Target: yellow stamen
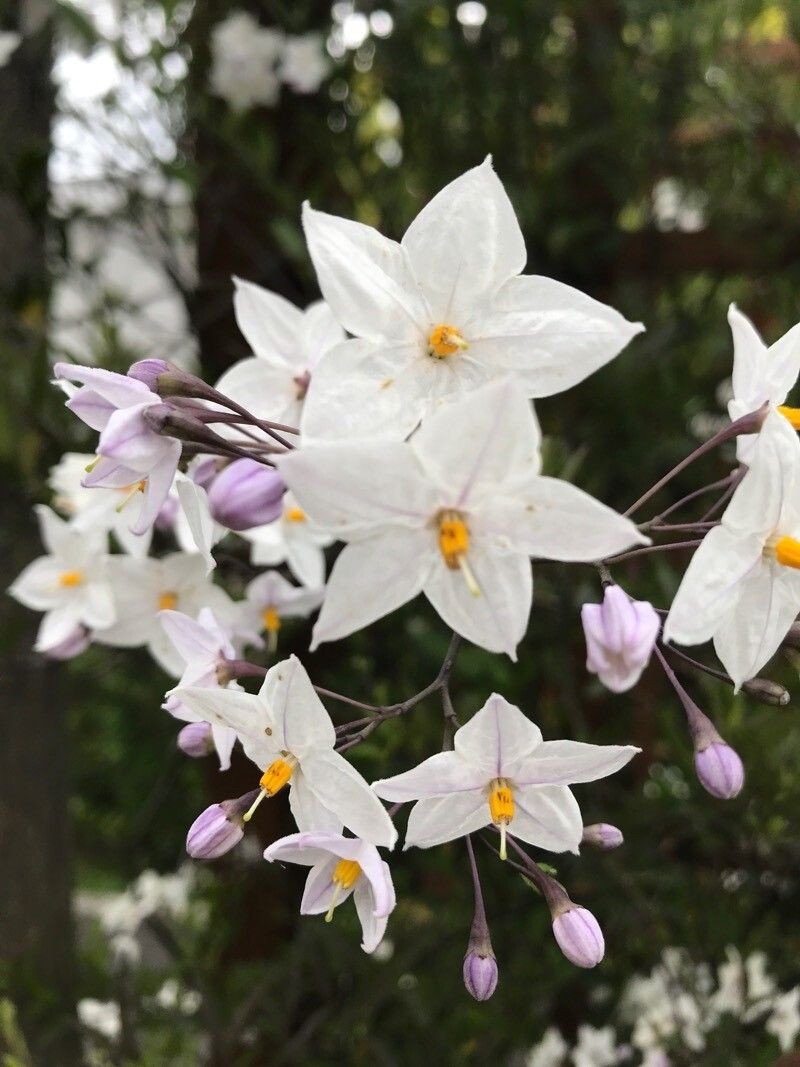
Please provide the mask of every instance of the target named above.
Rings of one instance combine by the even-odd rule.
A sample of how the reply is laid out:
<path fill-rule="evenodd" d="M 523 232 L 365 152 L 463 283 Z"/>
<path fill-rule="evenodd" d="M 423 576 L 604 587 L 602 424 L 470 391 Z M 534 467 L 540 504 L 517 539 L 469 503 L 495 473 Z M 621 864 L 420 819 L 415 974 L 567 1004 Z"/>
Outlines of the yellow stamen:
<path fill-rule="evenodd" d="M 306 516 L 304 511 L 299 507 L 294 506 L 286 508 L 285 517 L 286 521 L 293 523 L 301 523 L 306 521 Z"/>
<path fill-rule="evenodd" d="M 500 852 L 500 857 L 503 861 L 507 858 L 506 847 L 506 828 L 513 818 L 515 807 L 511 785 L 506 779 L 498 778 L 491 783 L 489 798 L 490 815 L 493 823 L 499 826 L 501 835 Z"/>
<path fill-rule="evenodd" d="M 786 536 L 779 539 L 774 547 L 774 556 L 778 563 L 791 568 L 800 569 L 800 542 L 794 538 Z"/>
<path fill-rule="evenodd" d="M 470 593 L 476 597 L 481 595 L 480 587 L 468 562 L 467 555 L 470 545 L 470 534 L 466 524 L 457 511 L 444 511 L 439 518 L 439 548 L 446 565 L 452 570 L 461 570 Z"/>
<path fill-rule="evenodd" d="M 71 588 L 79 586 L 84 580 L 84 576 L 82 572 L 78 571 L 66 571 L 61 574 L 59 578 L 59 585 L 64 588 Z"/>
<path fill-rule="evenodd" d="M 84 469 L 87 473 L 91 473 L 96 466 L 101 460 L 102 456 L 98 454 L 90 463 L 86 465 Z"/>
<path fill-rule="evenodd" d="M 121 488 L 117 491 L 127 494 L 121 502 L 115 509 L 117 513 L 121 512 L 135 495 L 140 492 L 144 492 L 146 484 L 146 479 L 141 479 L 140 481 Z"/>
<path fill-rule="evenodd" d="M 262 790 L 269 796 L 273 796 L 289 782 L 296 764 L 293 756 L 286 759 L 278 757 L 264 772 L 259 783 Z"/>
<path fill-rule="evenodd" d="M 281 625 L 281 621 L 278 611 L 272 606 L 268 606 L 264 611 L 262 615 L 263 628 L 269 632 L 275 632 L 279 630 Z"/>
<path fill-rule="evenodd" d="M 351 888 L 362 873 L 362 869 L 357 861 L 341 859 L 334 869 L 332 880 L 334 884 L 334 890 L 329 909 L 325 917 L 326 922 L 332 922 L 334 910 L 338 902 L 338 898 L 341 890 Z"/>
<path fill-rule="evenodd" d="M 795 430 L 800 430 L 800 408 L 785 406 L 779 406 L 777 409 L 780 414 L 783 415 Z"/>
<path fill-rule="evenodd" d="M 428 341 L 428 352 L 431 356 L 441 359 L 446 358 L 459 350 L 464 350 L 469 347 L 461 332 L 457 327 L 446 324 L 439 324 L 431 331 Z"/>
<path fill-rule="evenodd" d="M 177 593 L 171 591 L 167 591 L 160 594 L 157 602 L 159 611 L 164 610 L 173 610 L 176 608 L 178 601 Z"/>

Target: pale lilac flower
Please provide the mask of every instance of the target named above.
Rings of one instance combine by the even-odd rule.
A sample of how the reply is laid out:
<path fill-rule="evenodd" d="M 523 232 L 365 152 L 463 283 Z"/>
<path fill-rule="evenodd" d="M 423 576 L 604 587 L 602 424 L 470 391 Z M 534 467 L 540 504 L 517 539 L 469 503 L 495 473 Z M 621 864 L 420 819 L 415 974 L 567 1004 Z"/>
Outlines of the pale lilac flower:
<path fill-rule="evenodd" d="M 393 848 L 397 833 L 387 813 L 360 774 L 335 750 L 336 736 L 333 725 L 304 668 L 295 655 L 270 668 L 258 695 L 230 690 L 194 688 L 178 689 L 174 693 L 198 719 L 230 727 L 236 731 L 246 754 L 262 771 L 260 801 L 289 785 L 289 804 L 299 830 L 341 830 L 342 824 L 359 837 L 378 846 Z"/>
<path fill-rule="evenodd" d="M 594 781 L 611 774 L 625 765 L 639 749 L 632 746 L 601 746 L 569 741 L 543 741 L 540 730 L 521 711 L 496 693 L 492 695 L 482 709 L 454 734 L 454 750 L 436 754 L 408 772 L 372 783 L 374 791 L 382 798 L 392 802 L 417 800 L 410 814 L 404 848 L 435 846 L 493 824 L 501 830 L 501 856 L 505 853 L 505 833 L 537 847 L 555 852 L 578 852 L 583 830 L 580 810 L 568 784 Z"/>
<path fill-rule="evenodd" d="M 278 633 L 285 618 L 306 617 L 321 604 L 325 590 L 321 588 L 314 589 L 293 585 L 277 571 L 268 569 L 250 582 L 245 591 L 245 600 L 242 609 L 242 626 L 257 635 L 263 631 L 267 633 L 270 646 L 276 647 Z"/>
<path fill-rule="evenodd" d="M 8 593 L 27 608 L 44 613 L 34 646 L 36 651 L 52 653 L 56 658 L 65 645 L 74 649 L 77 636 L 82 630 L 104 629 L 115 622 L 116 612 L 109 576 L 107 549 L 107 533 L 103 530 L 85 531 L 76 529 L 60 518 L 48 507 L 41 505 L 36 508 L 42 542 L 48 554 L 38 558 L 28 565 L 10 586 Z"/>
<path fill-rule="evenodd" d="M 632 601 L 620 586 L 611 584 L 605 587 L 603 604 L 583 604 L 581 614 L 587 648 L 587 670 L 596 674 L 607 688 L 616 693 L 626 692 L 636 684 L 649 660 L 660 628 L 660 620 L 652 605 L 645 601 Z"/>
<path fill-rule="evenodd" d="M 278 472 L 253 459 L 241 458 L 230 463 L 217 475 L 208 488 L 208 502 L 211 515 L 221 525 L 233 531 L 239 531 L 267 524 L 275 520 L 282 514 L 285 485 L 281 476 Z"/>
<path fill-rule="evenodd" d="M 382 860 L 374 844 L 357 838 L 349 838 L 333 831 L 311 831 L 287 836 L 275 842 L 265 850 L 264 857 L 269 861 L 291 862 L 310 867 L 299 912 L 304 915 L 326 914 L 326 920 L 331 921 L 334 910 L 352 894 L 363 933 L 362 949 L 369 954 L 376 949 L 384 936 L 389 916 L 395 905 L 395 892 L 388 864 Z"/>
<path fill-rule="evenodd" d="M 89 426 L 100 431 L 97 460 L 82 482 L 87 487 L 128 488 L 130 500 L 140 497 L 140 507 L 131 527 L 133 533 L 142 534 L 152 526 L 171 488 L 182 449 L 180 441 L 156 432 L 147 420 L 148 408 L 163 407 L 163 400 L 139 380 L 97 368 L 90 368 L 59 362 L 55 367 L 56 378 L 82 384 L 65 405 Z"/>

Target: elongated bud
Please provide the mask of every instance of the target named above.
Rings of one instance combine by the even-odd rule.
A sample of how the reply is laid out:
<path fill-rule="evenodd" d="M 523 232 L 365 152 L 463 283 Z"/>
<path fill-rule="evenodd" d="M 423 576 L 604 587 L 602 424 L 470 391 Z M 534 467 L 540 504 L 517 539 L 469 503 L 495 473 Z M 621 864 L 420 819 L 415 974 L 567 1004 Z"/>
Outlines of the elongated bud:
<path fill-rule="evenodd" d="M 203 758 L 214 750 L 214 746 L 211 728 L 209 724 L 202 722 L 189 723 L 180 730 L 177 739 L 178 747 L 187 755 L 193 758 Z"/>
<path fill-rule="evenodd" d="M 254 790 L 239 798 L 211 805 L 200 814 L 189 829 L 186 842 L 186 850 L 191 858 L 205 860 L 214 859 L 228 852 L 243 838 L 244 824 L 243 816 L 260 791 Z"/>
<path fill-rule="evenodd" d="M 216 521 L 231 530 L 240 531 L 273 522 L 282 512 L 285 483 L 278 472 L 250 459 L 243 458 L 234 461 L 218 474 L 208 489 L 208 500 L 211 513 Z"/>
<path fill-rule="evenodd" d="M 158 378 L 169 371 L 170 365 L 163 359 L 149 358 L 135 362 L 130 366 L 126 375 L 143 382 L 154 392 L 158 393 Z"/>
<path fill-rule="evenodd" d="M 720 799 L 730 799 L 738 795 L 743 787 L 745 774 L 742 762 L 736 751 L 720 739 L 696 751 L 695 758 L 695 768 L 699 781 L 710 794 Z"/>
<path fill-rule="evenodd" d="M 173 396 L 213 400 L 221 395 L 201 379 L 162 359 L 146 359 L 134 363 L 127 372 L 128 376 L 142 381 L 154 392 L 163 397 Z"/>
<path fill-rule="evenodd" d="M 239 451 L 232 442 L 226 440 L 212 430 L 200 420 L 166 403 L 150 405 L 143 413 L 143 420 L 153 432 L 176 439 L 191 445 L 207 446 L 214 450 L 221 450 L 224 454 Z"/>
<path fill-rule="evenodd" d="M 618 828 L 610 824 L 600 823 L 585 826 L 583 830 L 582 842 L 604 850 L 612 850 L 621 846 L 624 842 L 623 834 Z"/>
<path fill-rule="evenodd" d="M 488 1000 L 494 994 L 498 980 L 498 969 L 495 957 L 490 947 L 487 955 L 475 950 L 469 950 L 464 958 L 463 967 L 463 978 L 466 989 L 475 1000 L 482 1001 Z"/>
<path fill-rule="evenodd" d="M 552 928 L 556 941 L 566 958 L 575 965 L 584 968 L 591 968 L 600 963 L 604 956 L 605 946 L 602 930 L 593 914 L 586 909 L 568 901 L 553 918 Z"/>
<path fill-rule="evenodd" d="M 743 683 L 742 689 L 749 695 L 760 702 L 771 706 L 784 707 L 790 702 L 791 694 L 784 686 L 768 679 L 756 678 Z"/>

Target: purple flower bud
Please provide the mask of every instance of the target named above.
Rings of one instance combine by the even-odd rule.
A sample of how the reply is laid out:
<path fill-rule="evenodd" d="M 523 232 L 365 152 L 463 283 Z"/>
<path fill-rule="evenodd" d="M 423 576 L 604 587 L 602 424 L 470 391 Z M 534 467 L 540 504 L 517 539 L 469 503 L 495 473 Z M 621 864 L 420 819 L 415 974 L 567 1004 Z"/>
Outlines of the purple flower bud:
<path fill-rule="evenodd" d="M 225 468 L 213 481 L 208 490 L 208 497 L 211 514 L 217 522 L 231 530 L 239 531 L 273 522 L 281 513 L 285 485 L 279 473 L 251 459 L 244 458 L 236 460 Z"/>
<path fill-rule="evenodd" d="M 720 739 L 695 752 L 695 767 L 698 778 L 703 787 L 712 795 L 721 799 L 731 799 L 739 794 L 744 785 L 744 768 L 740 758 L 733 748 Z"/>
<path fill-rule="evenodd" d="M 51 659 L 62 661 L 73 658 L 85 650 L 91 643 L 91 633 L 85 626 L 78 624 L 72 632 L 59 643 L 42 651 L 44 656 Z"/>
<path fill-rule="evenodd" d="M 475 1000 L 480 1001 L 488 1000 L 494 994 L 498 980 L 498 968 L 494 954 L 484 955 L 474 950 L 470 950 L 464 958 L 463 967 L 463 979 L 466 989 Z"/>
<path fill-rule="evenodd" d="M 784 686 L 769 679 L 755 678 L 744 682 L 742 688 L 746 693 L 755 699 L 767 705 L 781 707 L 788 705 L 791 699 L 791 694 Z"/>
<path fill-rule="evenodd" d="M 571 903 L 554 917 L 552 925 L 555 938 L 561 950 L 568 960 L 578 967 L 593 968 L 603 959 L 605 947 L 602 931 L 593 914 L 586 909 Z"/>
<path fill-rule="evenodd" d="M 158 394 L 158 380 L 160 376 L 166 373 L 171 369 L 169 364 L 161 359 L 149 358 L 135 362 L 130 366 L 127 372 L 127 376 L 143 382 L 154 392 Z"/>
<path fill-rule="evenodd" d="M 587 648 L 587 670 L 598 675 L 603 684 L 614 692 L 625 692 L 636 684 L 650 658 L 660 627 L 659 617 L 650 603 L 633 601 L 617 584 L 606 585 L 603 604 L 584 604 L 581 613 Z"/>
<path fill-rule="evenodd" d="M 244 831 L 243 816 L 260 790 L 253 790 L 242 797 L 209 806 L 194 821 L 188 832 L 186 842 L 186 851 L 192 858 L 205 860 L 217 858 L 228 852 L 242 839 Z"/>
<path fill-rule="evenodd" d="M 183 727 L 178 734 L 177 741 L 178 747 L 187 755 L 193 758 L 203 758 L 215 749 L 210 725 L 204 722 L 192 722 Z"/>
<path fill-rule="evenodd" d="M 599 823 L 585 826 L 583 830 L 582 842 L 604 850 L 616 849 L 624 843 L 624 838 L 621 830 L 611 824 Z"/>

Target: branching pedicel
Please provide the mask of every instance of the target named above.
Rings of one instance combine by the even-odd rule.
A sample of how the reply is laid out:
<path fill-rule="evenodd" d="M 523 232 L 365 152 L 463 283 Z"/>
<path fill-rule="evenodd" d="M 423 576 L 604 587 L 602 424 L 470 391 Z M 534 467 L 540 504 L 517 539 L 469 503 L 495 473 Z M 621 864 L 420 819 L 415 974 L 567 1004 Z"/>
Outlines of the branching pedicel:
<path fill-rule="evenodd" d="M 541 475 L 539 426 L 530 400 L 566 389 L 614 358 L 642 328 L 567 285 L 521 274 L 527 252 L 511 205 L 488 160 L 446 187 L 420 214 L 399 244 L 359 224 L 304 208 L 305 234 L 325 299 L 302 311 L 252 284 L 236 280 L 235 311 L 255 355 L 228 371 L 215 388 L 157 358 L 134 364 L 126 375 L 59 363 L 54 370 L 73 411 L 99 435 L 96 456 L 66 456 L 51 475 L 57 510 L 38 509 L 47 554 L 28 566 L 9 592 L 44 616 L 35 647 L 53 658 L 70 658 L 91 643 L 147 647 L 177 681 L 163 707 L 183 723 L 178 744 L 193 758 L 215 750 L 224 770 L 237 741 L 255 766 L 250 792 L 209 806 L 188 830 L 187 850 L 195 859 L 214 859 L 236 846 L 261 803 L 285 790 L 299 832 L 270 845 L 265 858 L 310 867 L 300 912 L 327 917 L 352 894 L 369 953 L 379 944 L 395 902 L 390 869 L 379 853 L 397 841 L 392 815 L 412 801 L 404 845 L 427 848 L 464 836 L 474 889 L 475 914 L 464 963 L 464 985 L 478 1001 L 493 995 L 498 978 L 472 842 L 474 838 L 538 888 L 551 910 L 555 940 L 572 963 L 592 968 L 605 954 L 601 927 L 528 852 L 619 847 L 623 834 L 611 824 L 584 825 L 570 785 L 597 780 L 625 766 L 637 748 L 545 739 L 524 713 L 495 693 L 463 724 L 450 690 L 461 640 L 515 658 L 532 609 L 531 558 L 596 567 L 604 601 L 582 606 L 589 669 L 616 693 L 634 687 L 654 652 L 686 713 L 699 781 L 716 798 L 734 797 L 744 785 L 743 764 L 687 693 L 672 666 L 708 674 L 769 704 L 786 704 L 790 694 L 758 673 L 783 642 L 796 645 L 800 589 L 800 413 L 783 405 L 800 369 L 800 325 L 768 350 L 735 306 L 728 314 L 734 338 L 732 423 L 666 473 L 621 516 L 569 483 Z M 296 656 L 263 666 L 243 655 L 247 647 L 277 653 L 283 618 L 321 609 L 311 645 L 342 638 L 396 609 L 423 591 L 453 634 L 440 672 L 420 693 L 381 707 L 312 683 Z M 443 748 L 416 767 L 368 785 L 345 756 L 379 728 L 438 695 L 443 715 Z M 669 610 L 632 599 L 613 576 L 631 558 L 696 550 Z M 635 524 L 634 517 L 695 460 L 735 438 L 739 467 Z M 249 542 L 256 574 L 239 602 L 208 577 L 218 563 L 251 566 L 216 544 L 239 534 Z M 153 527 L 173 532 L 181 551 L 158 558 L 147 556 Z M 701 662 L 678 648 L 711 640 L 725 670 Z M 326 583 L 324 547 L 335 540 L 346 542 Z M 353 711 L 355 717 L 334 725 L 321 698 Z M 110 531 L 124 551 L 108 554 Z M 258 695 L 242 688 L 256 678 L 262 682 Z M 282 563 L 301 585 L 272 569 Z"/>

